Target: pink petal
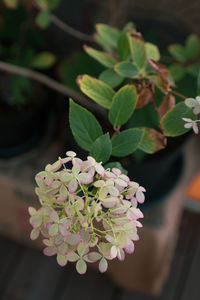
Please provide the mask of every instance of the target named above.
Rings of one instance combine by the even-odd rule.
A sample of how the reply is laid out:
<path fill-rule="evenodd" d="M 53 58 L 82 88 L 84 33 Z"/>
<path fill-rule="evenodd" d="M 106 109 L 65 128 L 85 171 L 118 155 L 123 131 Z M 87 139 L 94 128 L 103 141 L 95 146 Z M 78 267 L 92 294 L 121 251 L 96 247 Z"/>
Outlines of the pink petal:
<path fill-rule="evenodd" d="M 106 259 L 104 258 L 102 258 L 99 264 L 99 271 L 102 273 L 106 272 L 108 267 L 108 264 Z"/>
<path fill-rule="evenodd" d="M 127 218 L 130 220 L 135 220 L 139 218 L 143 218 L 144 217 L 142 213 L 138 208 L 133 207 L 129 209 L 127 213 Z"/>
<path fill-rule="evenodd" d="M 117 256 L 120 261 L 123 261 L 125 258 L 125 254 L 123 250 L 124 249 L 120 249 L 118 248 L 117 252 Z"/>
<path fill-rule="evenodd" d="M 89 184 L 93 181 L 93 177 L 88 173 L 82 173 L 78 175 L 78 179 L 80 180 L 80 183 L 85 184 Z"/>
<path fill-rule="evenodd" d="M 91 260 L 93 262 L 95 262 L 101 259 L 102 257 L 102 255 L 100 253 L 96 252 L 91 252 L 87 255 L 90 261 Z"/>
<path fill-rule="evenodd" d="M 59 222 L 59 218 L 58 213 L 54 210 L 52 210 L 49 214 L 49 216 L 52 221 L 56 223 Z"/>
<path fill-rule="evenodd" d="M 193 125 L 193 130 L 195 134 L 198 134 L 199 131 L 198 126 L 196 122 L 194 122 Z"/>
<path fill-rule="evenodd" d="M 120 193 L 118 189 L 113 186 L 109 186 L 107 189 L 109 193 L 111 196 L 116 196 L 114 197 L 119 196 Z"/>
<path fill-rule="evenodd" d="M 139 189 L 136 193 L 136 198 L 138 202 L 142 204 L 143 202 L 144 204 L 145 197 L 142 191 L 140 190 Z"/>
<path fill-rule="evenodd" d="M 68 189 L 71 194 L 73 194 L 75 191 L 76 193 L 76 191 L 78 187 L 78 183 L 76 179 L 72 179 L 74 180 L 71 180 L 68 186 Z"/>
<path fill-rule="evenodd" d="M 116 178 L 116 175 L 113 173 L 109 171 L 105 171 L 105 173 L 106 177 L 111 178 Z"/>
<path fill-rule="evenodd" d="M 52 246 L 44 248 L 43 253 L 47 256 L 52 256 L 56 254 L 57 253 L 57 249 L 54 247 L 50 247 Z"/>
<path fill-rule="evenodd" d="M 112 246 L 110 250 L 110 258 L 113 259 L 117 257 L 117 247 L 116 246 Z"/>
<path fill-rule="evenodd" d="M 63 238 L 61 234 L 60 234 L 56 236 L 54 240 L 55 245 L 58 246 L 62 244 L 63 242 Z"/>
<path fill-rule="evenodd" d="M 111 208 L 115 206 L 118 201 L 119 203 L 119 199 L 115 197 L 108 197 L 110 198 L 106 198 L 102 200 L 102 202 L 103 206 L 107 208 Z"/>
<path fill-rule="evenodd" d="M 67 216 L 67 217 L 71 217 L 72 215 L 68 208 L 66 206 L 64 209 Z"/>
<path fill-rule="evenodd" d="M 63 237 L 66 237 L 70 234 L 68 230 L 69 226 L 68 224 L 64 223 L 65 224 L 60 224 L 59 227 L 60 232 Z"/>
<path fill-rule="evenodd" d="M 112 168 L 112 172 L 116 175 L 118 176 L 121 175 L 121 170 L 117 168 Z"/>
<path fill-rule="evenodd" d="M 87 159 L 92 165 L 95 165 L 96 162 L 94 158 L 90 156 L 88 156 Z"/>
<path fill-rule="evenodd" d="M 128 186 L 127 182 L 124 182 L 126 181 L 119 179 L 121 178 L 117 178 L 116 180 L 115 178 L 115 183 L 120 186 L 123 187 L 127 187 Z"/>
<path fill-rule="evenodd" d="M 81 159 L 77 158 L 73 158 L 72 160 L 72 164 L 74 165 L 78 164 L 81 168 L 83 161 Z"/>
<path fill-rule="evenodd" d="M 66 237 L 66 241 L 72 246 L 73 246 L 77 245 L 80 241 L 81 238 L 79 234 L 70 234 L 70 235 Z"/>
<path fill-rule="evenodd" d="M 133 241 L 129 240 L 128 244 L 126 245 L 124 249 L 125 249 L 126 253 L 131 254 L 134 252 L 135 247 Z"/>
<path fill-rule="evenodd" d="M 105 171 L 105 170 L 101 164 L 97 163 L 95 165 L 95 169 L 97 173 L 101 175 L 103 177 L 104 177 Z"/>
<path fill-rule="evenodd" d="M 124 174 L 122 174 L 121 176 L 120 174 L 120 179 L 121 179 L 126 182 L 129 183 L 130 182 L 130 178 Z"/>

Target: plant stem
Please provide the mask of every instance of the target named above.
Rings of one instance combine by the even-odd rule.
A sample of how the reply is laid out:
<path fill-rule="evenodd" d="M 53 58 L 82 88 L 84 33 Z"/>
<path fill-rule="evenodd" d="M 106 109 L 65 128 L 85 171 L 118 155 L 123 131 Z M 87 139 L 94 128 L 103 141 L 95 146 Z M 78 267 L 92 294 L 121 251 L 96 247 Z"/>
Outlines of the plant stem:
<path fill-rule="evenodd" d="M 185 100 L 187 97 L 186 97 L 178 92 L 171 89 L 168 91 L 179 97 Z"/>
<path fill-rule="evenodd" d="M 112 136 L 111 137 L 111 141 L 118 133 L 119 135 L 120 131 L 121 126 L 116 126 L 118 127 L 114 126 L 113 125 L 114 132 Z"/>
<path fill-rule="evenodd" d="M 87 107 L 87 108 L 100 114 L 105 117 L 105 110 L 97 106 L 95 103 L 91 102 L 85 97 L 80 93 L 75 91 L 67 86 L 63 85 L 56 81 L 50 78 L 45 75 L 35 71 L 21 67 L 17 66 L 1 61 L 0 62 L 0 70 L 10 73 L 23 76 L 34 80 L 50 88 L 51 89 L 56 91 L 66 96 L 71 97 L 77 102 L 83 106 Z"/>
<path fill-rule="evenodd" d="M 61 20 L 56 16 L 53 14 L 51 14 L 51 19 L 52 23 L 58 27 L 60 29 L 66 33 L 72 36 L 73 36 L 78 39 L 83 41 L 94 42 L 94 40 L 92 36 L 88 35 L 77 30 L 68 25 Z"/>

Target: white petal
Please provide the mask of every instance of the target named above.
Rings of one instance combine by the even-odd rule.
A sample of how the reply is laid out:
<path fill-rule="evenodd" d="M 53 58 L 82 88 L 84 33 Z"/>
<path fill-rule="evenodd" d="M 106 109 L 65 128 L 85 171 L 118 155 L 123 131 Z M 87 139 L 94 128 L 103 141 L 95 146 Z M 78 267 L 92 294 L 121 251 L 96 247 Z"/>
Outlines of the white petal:
<path fill-rule="evenodd" d="M 185 101 L 186 106 L 190 107 L 191 108 L 195 106 L 196 106 L 196 100 L 192 98 L 187 98 Z"/>
<path fill-rule="evenodd" d="M 196 122 L 194 122 L 193 125 L 193 130 L 195 134 L 198 134 L 199 131 L 198 126 Z"/>
<path fill-rule="evenodd" d="M 76 156 L 76 153 L 73 151 L 67 151 L 66 154 L 67 156 L 74 157 Z"/>

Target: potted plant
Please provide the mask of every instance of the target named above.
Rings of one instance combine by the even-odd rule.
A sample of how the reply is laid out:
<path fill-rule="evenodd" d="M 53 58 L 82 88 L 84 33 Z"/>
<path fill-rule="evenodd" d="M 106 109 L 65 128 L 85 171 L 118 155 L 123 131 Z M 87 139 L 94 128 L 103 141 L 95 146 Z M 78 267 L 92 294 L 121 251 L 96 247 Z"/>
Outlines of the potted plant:
<path fill-rule="evenodd" d="M 78 76 L 77 82 L 81 91 L 98 105 L 105 108 L 98 113 L 105 117 L 98 121 L 90 111 L 70 99 L 69 121 L 71 130 L 74 138 L 80 147 L 89 153 L 87 160 L 80 160 L 73 151 L 67 151 L 67 157 L 59 158 L 57 162 L 47 165 L 45 170 L 36 175 L 37 186 L 36 191 L 42 207 L 37 211 L 31 207 L 29 211 L 31 215 L 30 221 L 33 227 L 31 238 L 36 239 L 41 232 L 45 238 L 44 243 L 47 246 L 43 252 L 47 255 L 57 254 L 57 260 L 60 265 L 66 265 L 67 261 L 76 261 L 77 271 L 82 274 L 86 272 L 86 263 L 94 262 L 99 260 L 99 268 L 102 273 L 107 269 L 107 259 L 111 260 L 116 257 L 120 260 L 124 260 L 125 252 L 132 253 L 134 249 L 133 241 L 138 240 L 137 227 L 142 225 L 137 220 L 143 216 L 137 205 L 144 202 L 144 195 L 145 189 L 136 182 L 129 179 L 124 168 L 132 164 L 132 155 L 137 149 L 142 153 L 153 154 L 166 148 L 168 137 L 173 138 L 186 134 L 191 128 L 198 134 L 198 116 L 200 112 L 200 98 L 187 98 L 175 90 L 175 86 L 167 67 L 159 62 L 160 56 L 157 46 L 144 41 L 142 34 L 137 32 L 134 25 L 130 23 L 124 27 L 121 31 L 104 24 L 97 24 L 95 40 L 103 47 L 103 51 L 84 46 L 85 51 L 104 66 L 105 70 L 96 78 L 84 74 Z"/>
<path fill-rule="evenodd" d="M 88 263 L 99 261 L 99 268 L 101 272 L 107 271 L 107 260 L 112 260 L 117 257 L 122 261 L 125 257 L 125 253 L 132 253 L 134 249 L 134 241 L 138 240 L 137 227 L 141 227 L 139 220 L 143 215 L 138 205 L 144 203 L 144 195 L 145 189 L 133 178 L 129 178 L 126 174 L 126 168 L 132 165 L 132 159 L 138 160 L 146 154 L 153 155 L 164 152 L 169 140 L 184 135 L 192 128 L 198 134 L 198 116 L 200 112 L 200 97 L 187 98 L 178 91 L 167 67 L 159 62 L 160 58 L 159 50 L 156 45 L 146 42 L 133 24 L 129 23 L 121 31 L 105 24 L 97 24 L 96 33 L 93 40 L 104 49 L 98 50 L 88 46 L 84 46 L 85 51 L 105 67 L 104 71 L 96 78 L 86 74 L 78 76 L 77 82 L 81 91 L 91 99 L 77 97 L 76 102 L 70 98 L 69 121 L 71 130 L 76 142 L 89 156 L 81 159 L 77 157 L 75 152 L 67 151 L 67 157 L 59 158 L 54 164 L 48 164 L 44 170 L 36 175 L 37 186 L 36 190 L 41 206 L 37 211 L 33 208 L 28 209 L 31 215 L 30 222 L 33 227 L 30 238 L 35 239 L 42 233 L 46 247 L 44 251 L 46 255 L 57 255 L 57 262 L 63 266 L 69 261 L 75 261 L 78 273 L 85 274 Z M 52 16 L 48 9 L 42 7 L 42 23 L 45 15 L 52 20 Z M 174 155 L 169 164 L 173 166 L 178 156 Z M 69 90 L 58 87 L 66 95 Z M 197 95 L 199 92 L 199 77 L 197 83 Z M 95 110 L 97 118 L 90 112 Z"/>

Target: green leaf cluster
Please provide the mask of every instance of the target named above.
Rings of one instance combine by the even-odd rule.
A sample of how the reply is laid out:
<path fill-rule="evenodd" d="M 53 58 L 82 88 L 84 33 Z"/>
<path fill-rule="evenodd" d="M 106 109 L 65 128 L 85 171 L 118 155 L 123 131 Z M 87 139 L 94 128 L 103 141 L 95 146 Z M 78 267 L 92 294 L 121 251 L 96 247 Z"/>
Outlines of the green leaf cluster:
<path fill-rule="evenodd" d="M 160 57 L 160 53 L 157 46 L 149 42 L 145 42 L 141 34 L 137 32 L 134 24 L 130 23 L 121 30 L 122 31 L 104 24 L 97 24 L 96 28 L 95 39 L 102 48 L 102 50 L 92 48 L 88 46 L 84 46 L 85 52 L 103 66 L 104 70 L 96 77 L 85 74 L 78 76 L 77 81 L 79 88 L 85 95 L 108 111 L 108 121 L 104 121 L 106 129 L 103 130 L 99 122 L 90 112 L 76 104 L 71 99 L 70 106 L 70 126 L 75 139 L 80 146 L 91 154 L 97 161 L 105 163 L 109 160 L 111 156 L 118 157 L 124 157 L 132 154 L 136 151 L 141 153 L 152 154 L 161 149 L 165 146 L 166 136 L 177 136 L 185 133 L 189 130 L 184 127 L 183 117 L 192 118 L 193 116 L 192 110 L 187 107 L 183 101 L 170 107 L 162 107 L 162 118 L 159 110 L 163 103 L 165 94 L 169 92 L 170 87 L 174 79 L 181 79 L 183 72 L 183 68 L 178 62 L 170 67 L 170 77 L 167 67 L 159 63 Z M 191 47 L 195 45 L 197 54 L 197 46 L 193 35 L 186 42 L 186 50 L 188 57 L 192 57 Z M 154 92 L 151 88 L 151 80 L 155 85 Z M 153 93 L 152 99 L 150 98 Z"/>

